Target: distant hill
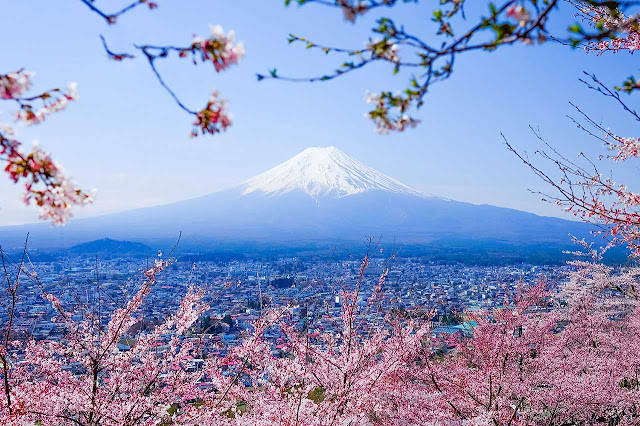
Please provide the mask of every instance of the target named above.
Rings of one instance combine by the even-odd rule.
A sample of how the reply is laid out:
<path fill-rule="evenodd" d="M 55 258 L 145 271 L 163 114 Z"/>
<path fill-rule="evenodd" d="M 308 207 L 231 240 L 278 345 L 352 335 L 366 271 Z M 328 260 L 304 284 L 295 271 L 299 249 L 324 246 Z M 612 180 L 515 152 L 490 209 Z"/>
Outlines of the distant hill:
<path fill-rule="evenodd" d="M 137 242 L 116 240 L 108 238 L 105 238 L 96 240 L 76 245 L 67 250 L 68 252 L 76 254 L 99 254 L 104 255 L 108 254 L 115 255 L 150 255 L 154 254 L 154 250 L 150 247 L 144 244 Z"/>

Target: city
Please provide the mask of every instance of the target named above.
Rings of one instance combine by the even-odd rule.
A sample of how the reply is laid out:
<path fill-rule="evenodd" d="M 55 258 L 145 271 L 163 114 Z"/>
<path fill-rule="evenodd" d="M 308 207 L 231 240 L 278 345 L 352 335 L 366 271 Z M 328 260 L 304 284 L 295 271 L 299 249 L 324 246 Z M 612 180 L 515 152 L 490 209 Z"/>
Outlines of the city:
<path fill-rule="evenodd" d="M 352 291 L 357 286 L 362 259 L 314 261 L 293 257 L 268 262 L 250 261 L 213 262 L 209 261 L 190 262 L 180 261 L 174 263 L 163 271 L 139 314 L 141 322 L 148 326 L 157 323 L 177 308 L 180 299 L 191 286 L 206 289 L 203 300 L 212 307 L 205 316 L 220 324 L 225 317 L 232 319 L 226 327 L 215 327 L 218 337 L 211 340 L 217 344 L 230 345 L 237 343 L 241 332 L 258 320 L 262 309 L 286 306 L 291 317 L 311 329 L 330 331 L 334 323 L 326 318 L 340 316 L 340 290 Z M 565 281 L 570 266 L 520 265 L 490 267 L 434 264 L 420 258 L 380 257 L 372 258 L 362 277 L 361 299 L 367 300 L 385 272 L 381 310 L 388 312 L 394 309 L 419 314 L 433 314 L 434 332 L 458 325 L 463 313 L 502 307 L 515 293 L 519 285 L 530 286 L 541 277 L 558 286 Z M 19 303 L 16 312 L 15 333 L 39 339 L 58 340 L 64 338 L 64 327 L 51 321 L 56 313 L 50 303 L 43 298 L 39 282 L 47 292 L 54 293 L 67 308 L 96 309 L 100 305 L 102 326 L 106 326 L 112 311 L 121 307 L 140 285 L 148 259 L 112 258 L 107 260 L 84 256 L 70 256 L 51 262 L 39 262 L 32 264 L 40 280 L 24 280 L 19 291 Z M 379 312 L 372 312 L 367 320 L 374 321 Z M 7 321 L 6 312 L 1 320 Z"/>

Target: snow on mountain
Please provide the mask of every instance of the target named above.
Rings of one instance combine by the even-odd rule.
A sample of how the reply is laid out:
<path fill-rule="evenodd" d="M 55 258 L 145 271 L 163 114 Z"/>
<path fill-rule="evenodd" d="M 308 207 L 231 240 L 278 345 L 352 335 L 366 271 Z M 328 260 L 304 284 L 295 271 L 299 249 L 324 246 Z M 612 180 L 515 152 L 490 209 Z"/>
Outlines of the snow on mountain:
<path fill-rule="evenodd" d="M 329 195 L 339 198 L 372 190 L 381 190 L 424 198 L 433 196 L 408 186 L 350 157 L 336 147 L 311 147 L 283 163 L 242 183 L 240 187 L 244 190 L 242 195 L 254 193 L 270 196 L 285 194 L 295 190 L 301 190 L 310 196 L 317 199 Z"/>

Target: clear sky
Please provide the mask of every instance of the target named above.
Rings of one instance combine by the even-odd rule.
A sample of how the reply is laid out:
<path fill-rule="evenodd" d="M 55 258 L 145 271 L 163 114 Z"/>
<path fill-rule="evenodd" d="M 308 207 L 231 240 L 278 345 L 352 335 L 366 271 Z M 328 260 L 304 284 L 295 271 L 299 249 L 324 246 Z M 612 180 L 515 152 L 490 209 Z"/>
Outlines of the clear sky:
<path fill-rule="evenodd" d="M 360 48 L 379 14 L 366 14 L 354 26 L 343 20 L 338 10 L 315 5 L 285 8 L 282 0 L 158 0 L 160 7 L 152 12 L 142 8 L 122 17 L 117 25 L 109 26 L 79 1 L 4 1 L 0 18 L 0 73 L 23 68 L 36 71 L 34 91 L 78 81 L 80 100 L 35 128 L 19 128 L 18 138 L 27 143 L 36 139 L 61 162 L 82 187 L 99 189 L 95 205 L 75 211 L 77 218 L 187 199 L 225 188 L 279 164 L 307 147 L 333 145 L 366 164 L 419 189 L 461 201 L 510 207 L 547 215 L 563 215 L 555 206 L 544 204 L 526 188 L 545 189 L 540 182 L 504 148 L 500 134 L 502 130 L 516 147 L 532 151 L 540 147 L 527 126 L 538 126 L 549 141 L 569 155 L 600 149 L 565 117 L 573 113 L 568 101 L 577 103 L 595 118 L 632 136 L 629 120 L 622 120 L 618 108 L 577 81 L 584 69 L 594 73 L 613 86 L 637 71 L 637 57 L 624 53 L 596 56 L 555 44 L 509 47 L 490 54 L 478 52 L 457 57 L 455 73 L 448 81 L 433 87 L 423 108 L 413 115 L 423 121 L 419 127 L 399 135 L 381 136 L 374 134 L 372 124 L 362 116 L 369 108 L 363 101 L 366 90 L 401 89 L 407 80 L 402 76 L 394 78 L 388 66 L 375 66 L 328 83 L 296 84 L 274 81 L 256 82 L 255 74 L 277 66 L 280 73 L 300 76 L 321 74 L 341 63 L 339 59 L 286 44 L 288 33 L 309 37 L 319 43 Z M 245 42 L 247 53 L 243 63 L 217 75 L 210 65 L 192 66 L 188 60 L 165 60 L 158 64 L 166 79 L 190 108 L 202 108 L 212 88 L 218 88 L 229 101 L 236 120 L 226 134 L 189 139 L 192 118 L 178 108 L 160 87 L 143 58 L 123 63 L 108 60 L 98 38 L 103 33 L 114 51 L 132 50 L 131 43 L 188 45 L 194 34 L 207 35 L 209 23 L 236 30 L 237 38 Z M 20 188 L 0 178 L 0 225 L 35 222 L 38 209 L 22 205 Z M 392 12 L 382 11 L 427 35 L 436 31 L 430 19 L 433 1 L 423 5 L 403 5 Z M 565 3 L 553 26 L 561 28 L 574 21 L 572 8 Z M 10 105 L 0 105 L 0 121 L 11 121 Z M 100 7 L 116 9 L 117 1 L 95 0 Z"/>

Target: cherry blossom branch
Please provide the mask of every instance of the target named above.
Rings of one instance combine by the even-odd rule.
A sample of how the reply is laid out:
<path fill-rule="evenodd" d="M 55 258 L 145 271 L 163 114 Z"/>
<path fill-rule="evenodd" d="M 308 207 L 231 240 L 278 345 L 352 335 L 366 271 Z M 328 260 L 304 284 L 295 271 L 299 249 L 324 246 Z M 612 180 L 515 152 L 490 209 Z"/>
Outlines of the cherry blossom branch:
<path fill-rule="evenodd" d="M 27 125 L 38 124 L 42 122 L 46 116 L 58 111 L 65 109 L 69 101 L 74 101 L 78 99 L 77 85 L 74 83 L 70 83 L 66 91 L 58 88 L 54 88 L 37 95 L 31 96 L 24 96 L 24 94 L 30 90 L 32 84 L 31 79 L 35 73 L 21 69 L 17 71 L 4 74 L 0 74 L 0 100 L 17 102 L 21 110 L 16 114 L 16 120 L 22 122 Z M 39 102 L 41 107 L 37 109 L 34 102 Z"/>
<path fill-rule="evenodd" d="M 64 224 L 71 216 L 71 208 L 75 205 L 85 205 L 92 202 L 93 194 L 79 189 L 71 182 L 61 165 L 53 161 L 50 155 L 40 149 L 35 142 L 31 152 L 27 154 L 22 152 L 20 142 L 13 138 L 15 131 L 10 125 L 2 125 L 0 129 L 0 159 L 8 164 L 4 169 L 14 183 L 25 180 L 24 202 L 29 205 L 32 200 L 40 207 L 40 217 L 44 220 L 49 220 L 54 224 Z M 17 102 L 21 109 L 16 114 L 16 120 L 28 125 L 39 124 L 50 114 L 66 108 L 68 101 L 79 99 L 75 83 L 70 84 L 67 91 L 55 88 L 34 96 L 25 95 L 31 87 L 31 79 L 35 73 L 22 70 L 0 75 L 0 99 L 11 102 Z M 34 102 L 41 102 L 41 107 L 36 109 Z"/>
<path fill-rule="evenodd" d="M 454 36 L 453 19 L 460 16 L 464 19 L 464 0 L 450 0 L 442 2 L 443 8 L 434 11 L 434 20 L 438 26 L 437 35 L 446 38 L 442 44 L 430 44 L 418 36 L 407 32 L 404 27 L 387 18 L 379 18 L 377 27 L 372 30 L 379 38 L 367 42 L 364 49 L 349 49 L 323 46 L 293 34 L 289 38 L 289 43 L 300 42 L 306 45 L 306 49 L 318 49 L 327 54 L 338 53 L 354 57 L 356 61 L 347 61 L 333 72 L 322 75 L 302 78 L 281 76 L 275 68 L 267 74 L 257 74 L 258 80 L 277 79 L 295 82 L 309 82 L 328 81 L 365 67 L 372 62 L 382 61 L 389 62 L 395 74 L 405 67 L 420 69 L 421 75 L 411 77 L 409 86 L 401 93 L 384 92 L 367 95 L 366 101 L 373 104 L 375 108 L 366 115 L 375 123 L 376 132 L 386 134 L 392 131 L 403 131 L 418 124 L 420 122 L 407 114 L 412 107 L 420 108 L 431 85 L 451 77 L 456 56 L 463 53 L 478 50 L 493 51 L 500 47 L 517 43 L 532 44 L 535 39 L 542 44 L 548 37 L 546 25 L 550 14 L 557 6 L 557 0 L 551 0 L 540 5 L 535 1 L 508 0 L 498 7 L 491 4 L 489 15 L 480 19 L 460 36 Z M 325 1 L 313 2 L 301 1 L 300 4 L 314 3 L 341 8 L 350 20 L 374 7 L 390 7 L 400 3 L 395 1 L 372 2 L 341 0 L 335 2 Z M 407 52 L 416 56 L 416 61 L 402 60 Z M 493 31 L 493 37 L 480 37 L 488 31 Z"/>
<path fill-rule="evenodd" d="M 43 151 L 35 144 L 31 153 L 25 154 L 20 149 L 21 144 L 17 140 L 9 138 L 0 131 L 0 159 L 7 163 L 5 170 L 13 182 L 18 183 L 22 178 L 26 180 L 25 185 L 24 202 L 29 205 L 32 200 L 40 207 L 40 217 L 44 220 L 49 220 L 54 224 L 64 224 L 72 215 L 71 208 L 76 205 L 86 205 L 93 202 L 93 193 L 84 191 L 75 186 L 70 180 L 63 168 L 52 160 L 49 154 Z"/>
<path fill-rule="evenodd" d="M 164 80 L 156 66 L 156 60 L 166 58 L 173 52 L 180 58 L 191 57 L 193 64 L 211 62 L 218 73 L 239 62 L 243 56 L 245 51 L 243 43 L 235 43 L 235 32 L 229 31 L 226 35 L 221 26 L 210 26 L 211 37 L 207 39 L 195 37 L 191 45 L 183 47 L 173 46 L 141 45 L 134 44 L 134 47 L 144 55 L 153 73 L 160 84 L 182 110 L 195 117 L 190 137 L 195 137 L 199 134 L 215 134 L 226 130 L 232 123 L 232 116 L 228 111 L 228 103 L 220 95 L 218 91 L 214 90 L 205 107 L 198 111 L 189 108 L 180 100 L 178 96 Z M 105 39 L 101 36 L 102 44 L 109 58 L 118 61 L 126 59 L 133 59 L 134 55 L 127 53 L 116 53 L 109 49 Z"/>
<path fill-rule="evenodd" d="M 157 7 L 157 3 L 147 0 L 137 0 L 126 6 L 118 11 L 112 13 L 108 13 L 104 12 L 100 9 L 94 4 L 94 0 L 79 0 L 84 4 L 93 12 L 97 14 L 101 17 L 110 25 L 115 24 L 118 18 L 128 12 L 139 6 L 146 4 L 149 9 L 153 9 Z"/>
<path fill-rule="evenodd" d="M 636 121 L 640 121 L 640 116 L 637 112 L 626 105 L 622 100 L 619 93 L 614 92 L 611 90 L 597 78 L 595 74 L 591 74 L 584 71 L 584 74 L 591 78 L 591 79 L 595 85 L 591 84 L 585 80 L 579 79 L 582 83 L 586 85 L 589 89 L 593 90 L 605 96 L 614 99 L 623 109 L 634 117 Z"/>
<path fill-rule="evenodd" d="M 511 146 L 504 135 L 502 135 L 508 149 L 513 153 L 544 182 L 557 191 L 557 196 L 546 193 L 535 192 L 543 196 L 543 201 L 553 202 L 586 222 L 595 224 L 603 227 L 602 233 L 626 245 L 634 255 L 640 254 L 640 213 L 637 209 L 638 203 L 638 195 L 630 191 L 623 185 L 617 184 L 610 178 L 604 178 L 594 163 L 582 153 L 578 156 L 588 161 L 593 170 L 589 171 L 560 155 L 556 150 L 552 148 L 552 156 L 541 150 L 536 152 L 544 159 L 554 164 L 562 176 L 559 180 L 552 177 Z M 550 147 L 542 138 L 539 133 L 533 131 L 537 138 Z M 611 201 L 606 199 L 612 197 Z"/>
<path fill-rule="evenodd" d="M 640 193 L 631 190 L 625 185 L 614 181 L 612 177 L 604 177 L 595 162 L 582 153 L 577 156 L 586 162 L 588 166 L 584 167 L 568 159 L 546 142 L 539 133 L 532 129 L 537 138 L 551 150 L 550 154 L 544 151 L 536 151 L 540 156 L 553 164 L 560 174 L 559 180 L 554 178 L 512 147 L 503 135 L 507 148 L 513 153 L 539 177 L 557 192 L 557 195 L 537 192 L 543 196 L 543 200 L 553 202 L 586 222 L 598 225 L 600 229 L 599 233 L 612 238 L 612 242 L 620 243 L 630 249 L 633 256 L 640 256 Z M 576 105 L 570 103 L 582 117 L 583 122 L 569 117 L 586 134 L 602 143 L 607 150 L 614 151 L 615 155 L 600 155 L 599 160 L 608 159 L 617 162 L 640 158 L 640 139 L 633 137 L 621 137 L 592 119 Z M 640 121 L 640 115 L 623 101 L 618 93 L 611 90 L 594 75 L 585 72 L 591 81 L 581 79 L 587 88 L 613 100 L 636 121 Z"/>
<path fill-rule="evenodd" d="M 162 78 L 155 65 L 155 60 L 158 58 L 162 58 L 166 57 L 169 50 L 173 50 L 182 51 L 182 49 L 174 47 L 141 46 L 135 45 L 137 49 L 141 50 L 147 59 L 152 71 L 161 85 L 170 95 L 178 105 L 182 109 L 186 112 L 195 116 L 197 113 L 184 105 L 179 99 L 175 93 L 165 82 Z M 159 53 L 155 54 L 150 53 L 151 49 L 159 50 Z"/>
<path fill-rule="evenodd" d="M 400 1 L 396 0 L 385 0 L 381 1 L 371 0 L 337 0 L 333 1 L 325 0 L 296 0 L 297 5 L 301 5 L 313 3 L 319 4 L 325 6 L 338 8 L 342 10 L 345 20 L 354 23 L 357 17 L 364 14 L 369 11 L 383 7 L 393 7 Z M 403 3 L 418 3 L 418 0 L 402 0 Z M 285 6 L 289 6 L 292 2 L 292 0 L 285 0 Z M 465 0 L 456 0 L 456 4 L 462 5 Z"/>
<path fill-rule="evenodd" d="M 211 27 L 213 37 L 205 40 L 195 37 L 191 46 L 186 48 L 164 47 L 146 45 L 134 46 L 143 52 L 154 74 L 161 85 L 170 95 L 180 108 L 196 118 L 190 136 L 194 137 L 200 134 L 215 134 L 225 130 L 232 124 L 232 116 L 227 110 L 227 102 L 219 97 L 218 91 L 214 91 L 205 107 L 198 111 L 188 108 L 162 78 L 155 64 L 155 59 L 166 56 L 170 50 L 179 51 L 180 57 L 186 57 L 190 51 L 194 59 L 192 63 L 196 64 L 196 53 L 201 53 L 201 62 L 212 61 L 217 72 L 221 71 L 230 65 L 238 63 L 244 53 L 244 47 L 241 42 L 234 46 L 234 32 L 232 31 L 225 35 L 220 26 Z M 81 0 L 91 11 L 97 14 L 109 24 L 115 24 L 119 17 L 142 5 L 146 5 L 150 9 L 154 9 L 159 6 L 151 0 L 138 0 L 131 3 L 116 12 L 110 13 L 105 12 L 96 5 L 94 0 Z M 104 37 L 100 35 L 103 47 L 109 58 L 118 61 L 136 58 L 131 53 L 116 53 L 109 48 Z"/>
<path fill-rule="evenodd" d="M 589 52 L 592 51 L 601 54 L 606 51 L 615 52 L 621 50 L 635 51 L 638 47 L 638 16 L 634 14 L 627 17 L 624 12 L 628 9 L 640 5 L 639 1 L 635 0 L 629 1 L 604 1 L 582 0 L 568 0 L 578 11 L 577 16 L 581 18 L 582 22 L 587 22 L 593 31 L 586 30 L 579 24 L 572 25 L 569 30 L 577 36 L 569 40 L 572 46 L 579 46 Z"/>
<path fill-rule="evenodd" d="M 121 61 L 125 59 L 133 59 L 136 57 L 131 54 L 127 53 L 116 53 L 110 50 L 103 35 L 99 35 L 104 49 L 110 59 L 117 61 Z"/>
<path fill-rule="evenodd" d="M 288 43 L 301 42 L 309 49 L 318 49 L 327 54 L 344 54 L 353 57 L 355 61 L 347 60 L 342 66 L 327 74 L 302 78 L 280 75 L 275 68 L 264 74 L 257 74 L 258 80 L 277 79 L 293 82 L 310 82 L 329 81 L 365 67 L 372 62 L 385 61 L 392 66 L 394 74 L 407 67 L 421 69 L 421 75 L 411 77 L 407 88 L 401 93 L 384 92 L 366 95 L 366 102 L 374 104 L 374 109 L 366 114 L 374 122 L 376 133 L 386 134 L 392 131 L 403 131 L 418 124 L 419 120 L 407 115 L 410 108 L 420 109 L 431 84 L 451 77 L 456 57 L 460 54 L 476 50 L 493 51 L 504 46 L 519 43 L 532 44 L 536 41 L 542 44 L 549 38 L 560 43 L 575 47 L 580 46 L 588 51 L 627 50 L 631 52 L 640 48 L 640 37 L 638 15 L 626 17 L 623 11 L 640 4 L 638 0 L 614 1 L 572 0 L 581 17 L 593 27 L 593 31 L 587 31 L 578 24 L 568 26 L 569 36 L 559 37 L 549 34 L 547 26 L 550 17 L 558 5 L 557 1 L 552 0 L 541 3 L 535 0 L 508 0 L 498 6 L 490 4 L 490 14 L 482 17 L 460 36 L 454 29 L 460 23 L 454 19 L 460 17 L 465 21 L 464 0 L 447 0 L 442 2 L 442 7 L 433 11 L 433 20 L 438 26 L 436 35 L 444 38 L 443 43 L 425 41 L 421 36 L 408 33 L 402 25 L 398 25 L 391 19 L 382 17 L 372 31 L 379 38 L 367 41 L 365 49 L 349 49 L 324 46 L 291 34 Z M 317 1 L 300 0 L 299 5 L 312 3 L 342 9 L 346 19 L 352 22 L 359 16 L 374 8 L 395 6 L 400 3 L 396 1 L 321 0 Z M 640 87 L 635 78 L 630 77 L 616 90 L 632 91 Z M 408 54 L 416 55 L 417 61 L 402 60 Z M 485 36 L 489 31 L 494 33 L 489 37 Z"/>

